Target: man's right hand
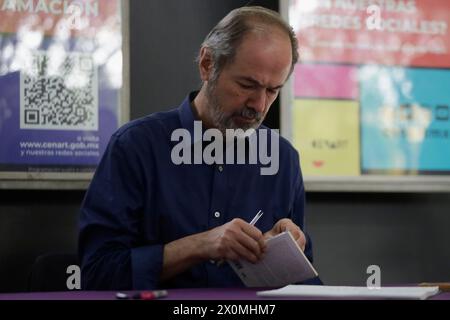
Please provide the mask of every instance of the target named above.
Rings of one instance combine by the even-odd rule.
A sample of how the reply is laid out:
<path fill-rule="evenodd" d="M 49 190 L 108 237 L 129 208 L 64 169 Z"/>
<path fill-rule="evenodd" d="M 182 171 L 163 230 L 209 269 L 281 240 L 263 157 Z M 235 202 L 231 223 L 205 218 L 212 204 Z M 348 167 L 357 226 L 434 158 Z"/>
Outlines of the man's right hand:
<path fill-rule="evenodd" d="M 266 245 L 264 240 L 264 236 L 260 230 L 241 219 L 237 218 L 225 224 L 208 231 L 203 234 L 203 241 L 202 256 L 206 258 L 206 259 L 219 260 L 223 259 L 235 261 L 241 258 L 245 259 L 253 263 L 255 263 L 261 259 L 266 249 Z"/>
<path fill-rule="evenodd" d="M 161 280 L 167 280 L 184 271 L 198 263 L 209 260 L 236 260 L 240 258 L 245 259 L 253 263 L 255 263 L 261 259 L 266 249 L 264 237 L 260 230 L 241 219 L 237 218 L 223 225 L 202 233 L 195 234 L 169 242 L 164 246 L 163 261 L 163 265 L 161 275 Z"/>

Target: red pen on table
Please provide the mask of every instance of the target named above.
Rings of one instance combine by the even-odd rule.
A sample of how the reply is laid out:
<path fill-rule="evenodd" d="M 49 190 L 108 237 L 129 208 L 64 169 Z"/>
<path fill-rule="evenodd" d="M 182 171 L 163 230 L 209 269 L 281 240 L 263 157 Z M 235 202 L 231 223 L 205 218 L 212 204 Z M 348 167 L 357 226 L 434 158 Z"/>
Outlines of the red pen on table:
<path fill-rule="evenodd" d="M 124 299 L 145 300 L 151 300 L 166 297 L 168 294 L 167 290 L 155 290 L 153 291 L 143 291 L 135 293 L 130 296 L 129 294 L 120 292 L 117 293 L 116 296 L 117 299 Z"/>

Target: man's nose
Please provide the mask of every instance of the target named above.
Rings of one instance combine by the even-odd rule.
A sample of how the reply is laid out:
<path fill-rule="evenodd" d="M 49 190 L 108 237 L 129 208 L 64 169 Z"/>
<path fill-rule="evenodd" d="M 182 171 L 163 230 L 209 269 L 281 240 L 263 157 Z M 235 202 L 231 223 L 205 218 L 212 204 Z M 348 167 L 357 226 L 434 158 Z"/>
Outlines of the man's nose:
<path fill-rule="evenodd" d="M 250 97 L 248 102 L 248 106 L 255 110 L 256 112 L 261 113 L 265 110 L 267 101 L 266 91 L 265 88 L 257 88 L 259 89 L 253 91 Z"/>

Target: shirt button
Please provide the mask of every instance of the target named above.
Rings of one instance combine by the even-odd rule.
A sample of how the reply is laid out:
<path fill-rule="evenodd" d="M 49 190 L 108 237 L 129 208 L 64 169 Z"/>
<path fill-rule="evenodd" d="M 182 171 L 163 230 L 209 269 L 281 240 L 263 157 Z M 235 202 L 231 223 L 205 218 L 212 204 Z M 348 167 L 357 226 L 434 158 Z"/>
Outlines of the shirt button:
<path fill-rule="evenodd" d="M 223 171 L 223 167 L 224 166 L 220 165 L 218 167 L 219 172 L 222 172 Z"/>
<path fill-rule="evenodd" d="M 220 212 L 216 211 L 214 214 L 215 217 L 218 218 L 220 217 Z"/>

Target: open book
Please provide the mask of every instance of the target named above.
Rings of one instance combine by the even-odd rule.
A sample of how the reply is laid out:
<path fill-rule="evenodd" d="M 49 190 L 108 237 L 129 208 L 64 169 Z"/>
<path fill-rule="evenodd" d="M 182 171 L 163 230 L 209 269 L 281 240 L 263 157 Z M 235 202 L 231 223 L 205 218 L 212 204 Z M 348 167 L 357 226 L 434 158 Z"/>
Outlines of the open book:
<path fill-rule="evenodd" d="M 255 264 L 242 259 L 237 261 L 227 261 L 247 287 L 280 287 L 295 283 L 301 282 L 318 276 L 318 274 L 292 236 L 290 232 L 283 232 L 267 240 L 267 249 L 265 257 L 262 260 Z"/>

